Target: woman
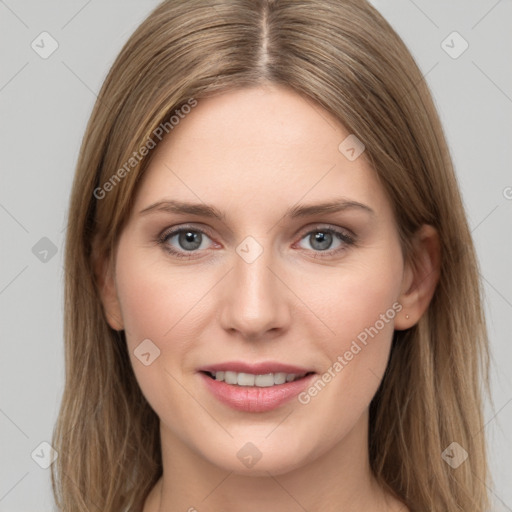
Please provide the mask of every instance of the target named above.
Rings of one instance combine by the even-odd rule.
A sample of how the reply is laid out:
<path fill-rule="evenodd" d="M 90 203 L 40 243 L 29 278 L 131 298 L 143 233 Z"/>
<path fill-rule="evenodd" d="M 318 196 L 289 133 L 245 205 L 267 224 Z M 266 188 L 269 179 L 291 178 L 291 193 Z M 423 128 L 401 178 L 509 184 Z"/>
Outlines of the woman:
<path fill-rule="evenodd" d="M 352 0 L 234 0 L 218 2 L 173 0 L 162 3 L 139 27 L 122 50 L 105 81 L 86 131 L 73 185 L 66 251 L 66 385 L 53 443 L 60 455 L 52 469 L 55 496 L 60 509 L 89 511 L 246 510 L 486 511 L 488 506 L 485 484 L 488 480 L 479 384 L 487 379 L 487 340 L 475 254 L 445 138 L 426 83 L 404 43 L 375 9 L 365 2 Z"/>

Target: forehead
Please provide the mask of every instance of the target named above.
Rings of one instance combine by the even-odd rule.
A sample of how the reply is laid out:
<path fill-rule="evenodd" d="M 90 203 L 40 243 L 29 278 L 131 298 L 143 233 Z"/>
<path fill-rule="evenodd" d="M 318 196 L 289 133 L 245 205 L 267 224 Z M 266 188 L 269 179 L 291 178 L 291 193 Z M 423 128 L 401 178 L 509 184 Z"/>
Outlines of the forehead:
<path fill-rule="evenodd" d="M 298 202 L 309 202 L 344 196 L 356 201 L 369 202 L 377 209 L 386 207 L 384 193 L 376 175 L 363 154 L 355 160 L 349 159 L 343 151 L 343 143 L 351 134 L 328 112 L 312 101 L 286 88 L 274 86 L 262 86 L 225 92 L 221 95 L 198 100 L 197 106 L 181 119 L 157 147 L 137 193 L 136 207 L 142 207 L 165 196 L 183 200 L 203 200 L 223 207 L 248 208 L 252 205 L 267 209 L 279 203 L 287 207 Z"/>

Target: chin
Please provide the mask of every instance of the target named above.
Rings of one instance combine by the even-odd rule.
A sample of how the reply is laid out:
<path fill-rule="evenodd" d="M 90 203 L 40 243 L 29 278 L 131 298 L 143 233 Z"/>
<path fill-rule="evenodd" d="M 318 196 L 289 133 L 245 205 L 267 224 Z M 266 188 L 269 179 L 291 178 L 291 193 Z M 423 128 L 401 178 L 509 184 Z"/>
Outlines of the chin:
<path fill-rule="evenodd" d="M 234 450 L 233 455 L 226 456 L 226 449 L 219 453 L 204 454 L 208 460 L 216 466 L 226 471 L 232 472 L 238 475 L 251 476 L 255 477 L 286 474 L 303 466 L 315 458 L 312 454 L 304 451 L 306 447 L 300 442 L 302 450 L 298 450 L 298 442 L 294 443 L 290 443 L 290 439 L 286 439 L 287 445 L 276 440 L 272 443 L 266 442 L 262 439 L 261 443 L 247 441 L 235 442 L 237 446 Z M 229 448 L 230 452 L 234 448 Z"/>

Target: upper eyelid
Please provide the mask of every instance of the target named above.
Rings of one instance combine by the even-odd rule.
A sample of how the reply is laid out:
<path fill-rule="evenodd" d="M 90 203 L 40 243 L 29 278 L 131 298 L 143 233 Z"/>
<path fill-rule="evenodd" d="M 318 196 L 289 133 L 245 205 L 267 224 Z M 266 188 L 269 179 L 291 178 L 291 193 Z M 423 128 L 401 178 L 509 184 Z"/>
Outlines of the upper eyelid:
<path fill-rule="evenodd" d="M 169 227 L 164 229 L 161 233 L 161 237 L 169 236 L 170 234 L 174 235 L 180 232 L 188 230 L 192 231 L 196 231 L 210 235 L 209 229 L 201 227 L 197 227 L 192 225 L 179 225 L 177 226 Z"/>
<path fill-rule="evenodd" d="M 313 224 L 301 229 L 296 233 L 304 233 L 306 234 L 313 231 L 329 230 L 337 232 L 340 231 L 349 233 L 351 236 L 355 237 L 355 233 L 351 230 L 345 227 L 340 226 L 336 226 L 332 224 L 328 223 L 315 223 Z"/>

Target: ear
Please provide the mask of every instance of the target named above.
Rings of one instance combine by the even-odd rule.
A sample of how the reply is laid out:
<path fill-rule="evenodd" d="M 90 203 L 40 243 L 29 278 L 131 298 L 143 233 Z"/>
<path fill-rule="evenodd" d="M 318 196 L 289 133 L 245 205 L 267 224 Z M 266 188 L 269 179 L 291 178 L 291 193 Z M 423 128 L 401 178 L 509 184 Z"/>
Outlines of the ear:
<path fill-rule="evenodd" d="M 124 323 L 122 319 L 121 307 L 119 302 L 115 280 L 115 272 L 112 259 L 108 256 L 104 256 L 95 258 L 94 265 L 94 269 L 105 316 L 108 324 L 114 330 L 119 331 L 124 329 Z"/>
<path fill-rule="evenodd" d="M 440 268 L 441 254 L 439 237 L 437 231 L 433 226 L 425 224 L 416 233 L 413 242 L 413 253 L 409 262 L 406 262 L 403 277 L 401 294 L 398 301 L 404 308 L 395 320 L 395 330 L 405 330 L 416 324 L 427 309 L 434 294 L 440 275 Z"/>

